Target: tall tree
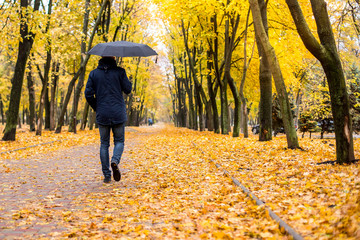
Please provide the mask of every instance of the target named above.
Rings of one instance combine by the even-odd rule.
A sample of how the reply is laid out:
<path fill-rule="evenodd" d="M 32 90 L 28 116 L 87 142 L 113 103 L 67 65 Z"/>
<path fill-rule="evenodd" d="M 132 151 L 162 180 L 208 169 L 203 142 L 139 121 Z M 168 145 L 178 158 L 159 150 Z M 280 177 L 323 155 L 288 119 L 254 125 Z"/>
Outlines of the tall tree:
<path fill-rule="evenodd" d="M 211 73 L 213 69 L 213 65 L 211 59 L 211 52 L 209 49 L 207 52 L 207 72 L 208 70 L 207 78 L 207 82 L 209 99 L 209 103 L 211 106 L 212 115 L 213 119 L 213 131 L 216 133 L 220 133 L 219 115 L 216 100 L 217 90 L 219 85 L 214 83 L 217 82 L 213 79 Z M 211 110 L 207 111 L 210 112 L 210 111 Z M 215 84 L 215 89 L 214 87 Z"/>
<path fill-rule="evenodd" d="M 86 64 L 79 77 L 79 78 L 74 94 L 74 103 L 72 111 L 70 115 L 70 119 L 71 119 L 68 131 L 71 132 L 76 132 L 76 118 L 79 100 L 80 99 L 80 95 L 84 85 L 85 76 L 86 68 Z M 85 55 L 86 47 L 86 37 L 88 34 L 88 28 L 90 9 L 90 0 L 85 0 L 85 10 L 83 22 L 83 35 L 81 39 L 81 56 L 82 56 Z M 81 65 L 82 65 L 85 58 L 81 57 Z M 111 19 L 107 19 L 108 22 Z M 109 3 L 109 8 L 110 6 L 110 1 Z"/>
<path fill-rule="evenodd" d="M 198 74 L 197 73 L 195 57 L 196 55 L 196 50 L 195 46 L 193 51 L 192 52 L 189 46 L 189 33 L 188 29 L 187 32 L 185 26 L 183 19 L 181 21 L 182 36 L 183 34 L 184 43 L 187 57 L 188 57 L 189 62 L 189 66 L 190 72 L 189 70 L 189 75 L 194 82 L 194 86 L 196 90 L 201 97 L 202 98 L 198 98 L 197 102 L 202 105 L 202 102 L 206 105 L 208 101 L 204 90 L 198 78 Z M 197 129 L 197 113 L 196 110 L 193 113 L 193 118 L 194 123 L 196 126 L 193 126 L 194 129 Z M 201 118 L 200 121 L 202 121 Z"/>
<path fill-rule="evenodd" d="M 332 29 L 330 19 L 327 10 L 327 3 L 323 0 L 311 0 L 311 6 L 317 27 L 317 31 L 320 42 L 319 42 L 312 33 L 304 17 L 300 6 L 297 0 L 286 0 L 298 32 L 305 46 L 320 62 L 326 75 L 329 87 L 332 111 L 335 126 L 336 146 L 336 154 L 337 162 L 341 164 L 345 163 L 349 163 L 355 158 L 354 154 L 352 130 L 352 123 L 351 116 L 349 112 L 349 101 L 344 73 L 339 55 L 337 51 L 336 43 Z"/>
<path fill-rule="evenodd" d="M 229 78 L 222 78 L 223 72 L 223 66 L 219 63 L 220 59 L 219 52 L 219 35 L 218 26 L 217 15 L 215 12 L 210 21 L 213 25 L 213 30 L 214 36 L 209 43 L 209 47 L 210 47 L 213 60 L 214 72 L 220 91 L 220 106 L 221 111 L 220 116 L 221 120 L 220 125 L 222 134 L 228 134 L 230 130 L 229 127 L 229 110 L 228 106 L 227 87 L 228 83 L 226 80 Z M 225 80 L 226 82 L 222 81 Z"/>
<path fill-rule="evenodd" d="M 80 67 L 79 68 L 71 80 L 68 86 L 68 88 L 61 111 L 59 115 L 58 122 L 55 132 L 59 134 L 64 123 L 64 118 L 67 108 L 68 103 L 69 103 L 72 92 L 76 81 L 79 77 L 85 68 L 90 57 L 90 55 L 85 55 L 87 56 L 81 56 L 85 58 L 84 59 L 81 63 Z M 102 14 L 104 10 L 107 5 L 109 0 L 104 0 L 102 4 L 96 19 L 87 47 L 88 52 L 91 48 L 92 44 L 97 28 L 100 23 Z"/>
<path fill-rule="evenodd" d="M 260 86 L 260 91 L 259 114 L 259 121 L 260 125 L 259 138 L 260 141 L 268 141 L 272 139 L 272 77 L 270 68 L 269 63 L 265 55 L 264 50 L 260 42 L 260 39 L 256 36 L 257 47 L 260 60 L 259 78 Z M 260 9 L 261 17 L 265 32 L 268 36 L 267 3 L 263 0 L 258 0 L 259 7 Z"/>
<path fill-rule="evenodd" d="M 249 59 L 247 57 L 247 49 L 248 29 L 248 25 L 250 13 L 250 7 L 247 15 L 245 31 L 244 42 L 244 51 L 243 68 L 242 79 L 241 79 L 239 91 L 241 102 L 242 127 L 244 135 L 244 139 L 248 137 L 248 118 L 247 101 L 244 95 L 244 88 L 247 72 L 254 53 L 255 42 L 254 42 L 251 55 Z"/>
<path fill-rule="evenodd" d="M 41 92 L 39 104 L 38 121 L 36 132 L 36 135 L 40 135 L 40 137 L 42 133 L 43 117 L 43 112 L 45 105 L 45 101 L 48 102 L 47 94 L 48 92 L 48 88 L 49 76 L 51 65 L 52 54 L 51 53 L 51 36 L 49 35 L 47 36 L 46 55 L 46 62 L 44 68 L 44 74 L 42 78 L 42 84 L 43 84 Z M 52 9 L 52 0 L 50 0 L 48 4 L 47 21 L 46 25 L 45 34 L 49 34 Z M 41 75 L 41 71 L 39 67 L 38 71 L 39 70 L 40 75 Z M 49 114 L 46 115 L 49 117 Z"/>
<path fill-rule="evenodd" d="M 23 83 L 26 65 L 27 60 L 35 38 L 35 33 L 29 30 L 28 22 L 29 12 L 28 14 L 29 0 L 20 0 L 20 6 L 21 8 L 19 12 L 20 16 L 20 37 L 18 49 L 18 55 L 15 67 L 14 75 L 12 79 L 12 86 L 10 96 L 10 100 L 5 129 L 4 131 L 4 135 L 2 139 L 6 141 L 14 141 L 16 137 L 16 127 L 18 119 L 22 87 Z M 40 4 L 40 0 L 35 0 L 34 2 L 33 11 L 38 11 Z"/>
<path fill-rule="evenodd" d="M 238 13 L 234 14 L 231 12 L 227 12 L 225 16 L 225 33 L 224 40 L 225 38 L 224 51 L 224 74 L 222 82 L 223 86 L 220 85 L 221 93 L 221 99 L 226 98 L 227 86 L 229 84 L 231 90 L 234 98 L 235 104 L 235 113 L 234 122 L 233 137 L 238 137 L 240 133 L 240 122 L 241 102 L 240 95 L 232 77 L 231 74 L 232 56 L 235 49 L 235 45 L 236 35 L 238 28 L 240 20 L 240 16 Z M 228 108 L 227 100 L 224 99 L 224 102 L 221 103 L 222 108 Z M 227 126 L 226 120 L 223 125 Z M 223 134 L 228 134 L 225 130 Z M 228 1 L 228 5 L 231 3 Z"/>
<path fill-rule="evenodd" d="M 260 10 L 259 5 L 257 0 L 249 0 L 254 22 L 255 32 L 259 40 L 264 51 L 264 53 L 270 65 L 270 68 L 273 76 L 281 110 L 283 122 L 287 140 L 288 148 L 298 148 L 299 146 L 297 135 L 292 115 L 290 104 L 283 77 L 277 57 L 273 47 L 272 47 L 270 43 L 263 24 Z"/>

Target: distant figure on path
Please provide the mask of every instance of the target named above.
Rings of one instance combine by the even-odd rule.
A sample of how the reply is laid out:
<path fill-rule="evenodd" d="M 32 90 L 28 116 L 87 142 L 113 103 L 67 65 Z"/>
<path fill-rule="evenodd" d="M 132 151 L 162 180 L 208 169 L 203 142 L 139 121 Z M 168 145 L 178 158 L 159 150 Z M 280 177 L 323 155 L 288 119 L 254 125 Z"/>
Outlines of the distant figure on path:
<path fill-rule="evenodd" d="M 153 122 L 153 121 L 150 117 L 148 120 L 148 125 L 151 126 L 152 126 Z"/>
<path fill-rule="evenodd" d="M 101 144 L 100 149 L 100 156 L 104 178 L 104 183 L 111 183 L 111 172 L 109 162 L 110 131 L 112 130 L 114 139 L 114 146 L 113 155 L 111 159 L 111 166 L 113 173 L 114 181 L 120 181 L 121 175 L 118 165 L 120 162 L 124 148 L 125 134 L 125 123 L 127 120 L 126 107 L 123 95 L 123 91 L 126 95 L 130 93 L 132 89 L 132 85 L 128 78 L 124 69 L 116 65 L 115 57 L 103 57 L 99 60 L 98 67 L 90 72 L 87 84 L 85 90 L 85 96 L 88 103 L 96 112 L 96 118 L 99 128 Z"/>

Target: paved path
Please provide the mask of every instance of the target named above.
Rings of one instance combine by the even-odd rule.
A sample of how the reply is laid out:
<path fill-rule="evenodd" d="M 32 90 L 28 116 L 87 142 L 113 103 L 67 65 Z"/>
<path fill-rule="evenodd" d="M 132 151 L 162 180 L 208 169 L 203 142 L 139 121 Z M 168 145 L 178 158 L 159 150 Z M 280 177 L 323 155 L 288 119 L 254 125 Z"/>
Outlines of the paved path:
<path fill-rule="evenodd" d="M 83 195 L 89 193 L 109 193 L 113 188 L 115 184 L 124 185 L 124 181 L 119 183 L 104 184 L 99 159 L 99 144 L 77 147 L 34 157 L 29 159 L 12 159 L 3 161 L 7 171 L 0 173 L 1 178 L 0 201 L 0 239 L 23 239 L 24 237 L 41 236 L 57 235 L 56 232 L 61 232 L 69 230 L 63 227 L 56 222 L 40 221 L 30 215 L 47 209 L 56 210 L 65 212 L 79 206 L 75 206 L 73 202 L 79 195 Z M 129 160 L 125 151 L 122 161 L 122 166 L 128 164 Z M 128 141 L 125 148 L 129 149 L 133 147 L 135 141 Z M 125 179 L 128 170 L 121 167 L 121 171 Z M 25 218 L 27 221 L 20 221 Z"/>

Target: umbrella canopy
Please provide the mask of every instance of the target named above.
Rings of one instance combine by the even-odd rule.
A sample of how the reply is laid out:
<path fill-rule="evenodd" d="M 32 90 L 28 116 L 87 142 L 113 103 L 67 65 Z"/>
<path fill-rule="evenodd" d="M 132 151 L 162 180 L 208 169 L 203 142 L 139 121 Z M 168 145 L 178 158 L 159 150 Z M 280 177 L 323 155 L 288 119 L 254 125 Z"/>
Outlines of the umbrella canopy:
<path fill-rule="evenodd" d="M 144 44 L 136 43 L 125 41 L 115 41 L 117 42 L 112 42 L 102 43 L 98 44 L 91 49 L 88 53 L 88 54 L 93 55 L 105 56 L 126 57 L 144 57 L 148 56 L 157 55 L 157 53 L 151 48 L 148 45 Z"/>

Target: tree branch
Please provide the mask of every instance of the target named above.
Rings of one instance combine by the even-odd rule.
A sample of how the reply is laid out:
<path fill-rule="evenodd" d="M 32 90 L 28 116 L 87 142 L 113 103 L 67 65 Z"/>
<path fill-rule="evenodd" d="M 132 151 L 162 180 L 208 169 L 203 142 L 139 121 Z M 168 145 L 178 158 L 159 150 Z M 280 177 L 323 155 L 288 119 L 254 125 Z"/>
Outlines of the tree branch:
<path fill-rule="evenodd" d="M 297 0 L 286 0 L 286 2 L 290 11 L 298 32 L 306 48 L 317 58 L 321 56 L 324 49 L 314 36 L 308 26 L 305 19 L 300 6 Z"/>

